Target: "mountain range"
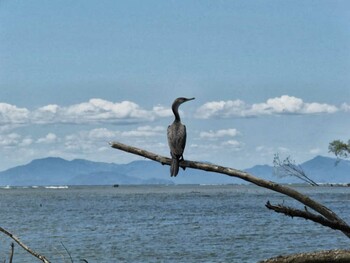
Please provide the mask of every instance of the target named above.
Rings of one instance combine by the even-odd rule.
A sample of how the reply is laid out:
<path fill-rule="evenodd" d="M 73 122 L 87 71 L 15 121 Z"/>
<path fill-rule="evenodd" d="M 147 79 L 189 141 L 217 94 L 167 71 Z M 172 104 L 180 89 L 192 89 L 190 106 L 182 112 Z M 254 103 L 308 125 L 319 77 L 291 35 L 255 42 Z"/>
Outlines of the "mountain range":
<path fill-rule="evenodd" d="M 49 158 L 37 159 L 25 165 L 17 166 L 4 171 L 0 172 L 0 185 L 20 186 L 65 185 L 99 185 L 132 184 L 219 184 L 246 183 L 240 179 L 229 177 L 224 175 L 192 169 L 181 170 L 176 178 L 169 177 L 169 166 L 150 161 L 141 160 L 132 162 L 127 164 L 122 164 L 95 162 L 81 159 L 77 159 L 69 161 L 58 157 L 47 157 Z M 336 159 L 327 157 L 318 156 L 300 165 L 306 174 L 313 180 L 319 183 L 350 183 L 350 161 L 343 160 L 336 165 Z M 257 165 L 244 171 L 264 179 L 274 181 L 280 183 L 302 183 L 299 179 L 292 177 L 281 177 L 274 175 L 274 170 L 273 166 L 267 165 Z"/>

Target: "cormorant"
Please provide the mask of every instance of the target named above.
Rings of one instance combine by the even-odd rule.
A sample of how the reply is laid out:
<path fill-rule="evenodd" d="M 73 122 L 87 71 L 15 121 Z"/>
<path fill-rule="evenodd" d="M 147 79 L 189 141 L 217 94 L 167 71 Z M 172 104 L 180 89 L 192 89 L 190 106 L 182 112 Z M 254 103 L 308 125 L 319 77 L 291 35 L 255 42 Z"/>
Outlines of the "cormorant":
<path fill-rule="evenodd" d="M 172 159 L 171 167 L 170 168 L 170 172 L 171 176 L 177 176 L 179 169 L 179 163 L 183 158 L 183 153 L 185 148 L 186 140 L 186 126 L 182 124 L 178 111 L 179 106 L 183 103 L 187 101 L 195 99 L 196 98 L 189 98 L 179 97 L 173 102 L 172 106 L 172 110 L 175 116 L 175 120 L 172 124 L 168 126 L 167 132 L 168 142 Z"/>

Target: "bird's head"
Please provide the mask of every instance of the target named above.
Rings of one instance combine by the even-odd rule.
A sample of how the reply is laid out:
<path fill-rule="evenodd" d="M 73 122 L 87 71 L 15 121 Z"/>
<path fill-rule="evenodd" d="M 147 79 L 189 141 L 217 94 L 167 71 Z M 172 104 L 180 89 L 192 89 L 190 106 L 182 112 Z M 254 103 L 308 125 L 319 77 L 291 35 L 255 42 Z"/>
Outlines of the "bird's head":
<path fill-rule="evenodd" d="M 176 99 L 175 100 L 173 104 L 175 105 L 179 105 L 185 102 L 196 99 L 194 98 L 190 98 L 180 97 Z"/>
<path fill-rule="evenodd" d="M 188 98 L 180 97 L 176 99 L 175 100 L 172 105 L 172 110 L 175 116 L 175 121 L 180 121 L 180 117 L 178 111 L 179 106 L 183 103 L 187 101 L 189 101 L 194 99 L 196 98 Z"/>

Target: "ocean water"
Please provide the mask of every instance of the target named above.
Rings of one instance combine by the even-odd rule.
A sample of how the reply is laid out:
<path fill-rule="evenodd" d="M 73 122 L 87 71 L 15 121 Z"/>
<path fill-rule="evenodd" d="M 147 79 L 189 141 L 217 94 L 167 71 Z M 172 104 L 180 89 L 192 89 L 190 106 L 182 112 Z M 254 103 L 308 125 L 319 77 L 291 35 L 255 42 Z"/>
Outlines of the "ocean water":
<path fill-rule="evenodd" d="M 71 262 L 70 255 L 75 263 L 85 259 L 90 263 L 98 262 L 254 262 L 280 254 L 337 248 L 349 248 L 350 240 L 341 233 L 302 219 L 286 217 L 268 210 L 264 205 L 269 200 L 273 203 L 283 203 L 287 205 L 296 205 L 293 201 L 277 193 L 250 185 L 221 185 L 211 186 L 189 185 L 173 185 L 171 186 L 121 186 L 117 188 L 110 186 L 97 187 L 25 188 L 0 189 L 0 226 L 16 235 L 31 248 L 44 255 L 52 262 Z M 298 186 L 298 190 L 325 204 L 350 223 L 350 187 L 318 187 Z M 39 261 L 15 244 L 14 262 L 30 263 Z M 11 239 L 0 232 L 0 262 L 9 257 Z"/>

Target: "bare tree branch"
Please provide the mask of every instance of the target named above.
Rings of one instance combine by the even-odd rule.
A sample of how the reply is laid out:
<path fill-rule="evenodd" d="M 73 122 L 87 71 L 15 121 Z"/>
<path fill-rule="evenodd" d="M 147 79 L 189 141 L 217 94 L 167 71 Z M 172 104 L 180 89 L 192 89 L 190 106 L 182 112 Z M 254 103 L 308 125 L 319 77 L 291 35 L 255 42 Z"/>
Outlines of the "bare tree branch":
<path fill-rule="evenodd" d="M 235 169 L 208 163 L 189 161 L 184 160 L 180 162 L 180 166 L 184 168 L 190 168 L 213 172 L 227 175 L 233 177 L 239 178 L 246 181 L 254 184 L 258 186 L 272 190 L 281 193 L 290 197 L 300 202 L 306 206 L 314 210 L 329 220 L 343 225 L 347 225 L 347 223 L 339 217 L 331 210 L 323 205 L 319 203 L 307 196 L 289 187 L 281 185 L 271 181 L 267 181 L 249 174 L 249 173 Z M 127 145 L 117 142 L 110 142 L 111 147 L 117 149 L 134 154 L 159 162 L 164 165 L 171 165 L 171 159 L 139 148 Z M 341 231 L 350 238 L 350 231 L 343 231 L 339 229 Z"/>
<path fill-rule="evenodd" d="M 14 244 L 12 241 L 11 246 L 11 252 L 10 256 L 9 263 L 12 263 L 13 259 L 14 251 Z"/>
<path fill-rule="evenodd" d="M 313 186 L 318 186 L 318 184 L 306 175 L 306 174 L 301 166 L 296 164 L 294 160 L 292 160 L 290 156 L 289 156 L 283 160 L 280 160 L 279 154 L 275 154 L 273 161 L 274 167 L 274 173 L 277 175 L 282 177 L 287 176 L 296 177 L 305 182 Z"/>
<path fill-rule="evenodd" d="M 303 218 L 307 220 L 311 220 L 312 221 L 331 228 L 335 230 L 339 230 L 345 232 L 350 232 L 350 226 L 346 225 L 343 224 L 337 221 L 331 221 L 320 215 L 316 215 L 316 214 L 309 212 L 306 208 L 304 211 L 290 207 L 284 206 L 280 204 L 276 205 L 273 205 L 268 201 L 265 206 L 269 209 L 270 209 L 278 213 L 281 213 L 291 217 L 298 217 Z"/>
<path fill-rule="evenodd" d="M 2 232 L 11 238 L 19 245 L 25 250 L 29 253 L 35 257 L 39 259 L 43 262 L 46 263 L 50 263 L 50 262 L 45 256 L 41 255 L 33 250 L 29 248 L 29 247 L 19 240 L 20 239 L 5 229 L 1 227 L 0 228 L 0 232 Z"/>

